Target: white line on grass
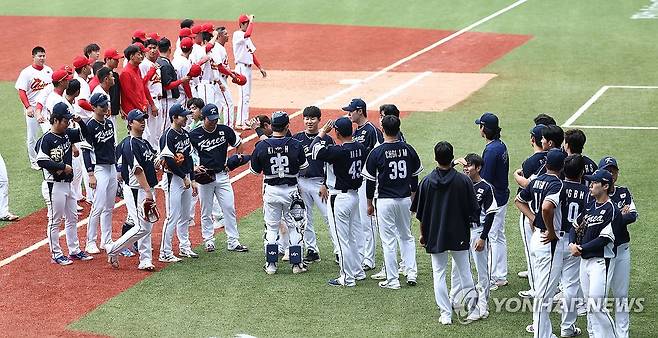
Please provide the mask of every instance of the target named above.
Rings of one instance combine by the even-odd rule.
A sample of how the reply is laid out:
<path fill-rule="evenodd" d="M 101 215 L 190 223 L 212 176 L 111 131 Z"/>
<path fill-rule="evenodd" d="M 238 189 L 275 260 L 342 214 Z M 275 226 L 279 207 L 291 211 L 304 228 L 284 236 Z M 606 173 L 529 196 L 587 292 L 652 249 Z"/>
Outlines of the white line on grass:
<path fill-rule="evenodd" d="M 416 52 L 411 54 L 352 84 L 348 87 L 340 90 L 312 104 L 319 107 L 331 101 L 362 86 L 362 85 L 375 79 L 397 67 L 437 47 L 442 45 L 479 26 L 507 12 L 528 1 L 529 0 L 518 0 L 510 5 L 487 16 L 451 34 Z M 4 266 L 21 257 L 47 244 L 47 239 L 44 239 L 1 261 L 0 262 L 0 267 Z M 243 178 L 249 174 L 249 170 L 245 170 L 232 178 L 231 183 L 235 182 Z M 252 134 L 242 140 L 244 144 L 256 138 L 257 134 Z M 302 109 L 290 114 L 289 118 L 294 118 L 302 114 Z M 390 91 L 377 98 L 382 100 L 394 94 Z M 88 218 L 78 222 L 78 228 L 88 223 Z M 419 77 L 423 77 L 430 72 L 425 72 L 411 79 L 413 80 Z M 115 209 L 126 203 L 121 201 L 115 204 Z M 61 231 L 59 237 L 63 236 L 65 232 Z M 411 86 L 413 83 L 407 85 L 408 82 L 402 85 Z M 393 89 L 393 91 L 401 87 L 400 86 Z M 371 103 L 372 104 L 376 103 L 377 99 Z M 229 147 L 230 151 L 234 147 Z M 414 83 L 420 80 L 419 78 Z"/>
<path fill-rule="evenodd" d="M 598 126 L 576 125 L 570 125 L 569 127 L 575 128 L 588 129 L 612 129 L 633 130 L 658 130 L 658 127 L 652 127 L 630 126 Z"/>
<path fill-rule="evenodd" d="M 586 110 L 598 100 L 598 98 L 602 96 L 610 87 L 608 86 L 603 86 L 578 109 L 563 125 L 563 127 L 570 127 L 572 123 L 576 121 Z"/>

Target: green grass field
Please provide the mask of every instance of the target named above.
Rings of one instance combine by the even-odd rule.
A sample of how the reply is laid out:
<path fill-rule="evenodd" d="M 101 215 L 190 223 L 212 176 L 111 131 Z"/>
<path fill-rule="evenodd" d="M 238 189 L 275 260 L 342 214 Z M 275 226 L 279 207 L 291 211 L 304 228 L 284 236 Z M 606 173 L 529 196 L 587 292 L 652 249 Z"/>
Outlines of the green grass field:
<path fill-rule="evenodd" d="M 369 279 L 353 289 L 331 288 L 325 284 L 338 271 L 327 253 L 331 252 L 325 226 L 317 226 L 324 260 L 305 275 L 293 276 L 284 268 L 278 275 L 266 276 L 262 271 L 262 212 L 258 210 L 240 222 L 242 240 L 254 250 L 244 256 L 222 252 L 202 255 L 199 260 L 170 266 L 103 305 L 74 324 L 70 328 L 115 336 L 230 336 L 242 333 L 257 336 L 432 336 L 452 335 L 466 337 L 500 336 L 525 337 L 524 327 L 531 322 L 531 313 L 494 313 L 486 320 L 467 325 L 440 326 L 433 294 L 429 256 L 418 250 L 419 285 L 414 288 L 404 287 L 397 291 L 381 290 Z M 485 145 L 472 121 L 485 111 L 496 112 L 501 120 L 502 134 L 510 152 L 511 167 L 516 169 L 531 152 L 528 131 L 536 114 L 549 112 L 561 124 L 604 84 L 658 85 L 656 20 L 630 20 L 632 14 L 650 1 L 531 1 L 479 27 L 477 31 L 533 35 L 531 40 L 481 71 L 499 74 L 487 86 L 462 103 L 444 112 L 416 112 L 403 120 L 403 133 L 422 156 L 426 174 L 433 168 L 432 149 L 437 140 L 448 140 L 454 145 L 456 154 L 480 153 Z M 170 1 L 169 8 L 154 10 L 152 4 L 127 2 L 122 0 L 95 5 L 96 13 L 80 10 L 81 1 L 56 2 L 6 0 L 0 15 L 72 15 L 77 16 L 233 19 L 241 12 L 254 12 L 260 21 L 324 23 L 447 29 L 459 29 L 509 4 L 513 1 L 366 1 L 297 1 L 275 2 L 265 1 L 231 2 L 226 10 L 208 11 L 203 4 L 218 8 L 218 1 L 197 1 L 193 9 L 184 1 Z M 617 156 L 621 169 L 619 184 L 631 187 L 641 218 L 630 227 L 632 239 L 632 263 L 630 297 L 645 297 L 644 312 L 631 314 L 631 332 L 634 337 L 658 336 L 655 319 L 658 315 L 655 234 L 658 211 L 652 208 L 658 198 L 655 186 L 656 164 L 654 157 L 658 131 L 610 130 L 587 130 L 586 154 L 597 161 L 605 155 Z M 0 124 L 0 151 L 9 167 L 11 208 L 23 216 L 44 206 L 38 190 L 41 175 L 26 168 L 23 119 L 12 83 L 1 83 L 0 88 L 0 107 L 10 123 Z M 576 123 L 586 124 L 657 126 L 656 90 L 643 92 L 617 90 L 608 94 Z M 492 292 L 492 297 L 515 297 L 517 291 L 527 289 L 527 281 L 514 276 L 525 267 L 517 221 L 519 212 L 509 204 L 506 228 L 509 250 L 510 286 Z M 579 318 L 578 327 L 585 328 L 584 316 Z M 554 328 L 560 319 L 553 317 Z"/>

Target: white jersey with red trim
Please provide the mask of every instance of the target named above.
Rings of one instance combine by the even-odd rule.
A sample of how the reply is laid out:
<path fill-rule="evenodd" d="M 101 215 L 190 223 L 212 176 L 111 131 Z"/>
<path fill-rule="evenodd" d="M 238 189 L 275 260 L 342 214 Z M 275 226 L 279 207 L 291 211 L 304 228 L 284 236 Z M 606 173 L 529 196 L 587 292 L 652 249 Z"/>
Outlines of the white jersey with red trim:
<path fill-rule="evenodd" d="M 40 102 L 39 96 L 43 91 L 52 81 L 52 69 L 45 65 L 41 70 L 37 70 L 32 64 L 21 71 L 14 87 L 18 90 L 23 90 L 26 92 L 28 100 L 31 106 L 36 106 L 36 104 Z"/>
<path fill-rule="evenodd" d="M 157 99 L 158 96 L 162 96 L 162 92 L 161 73 L 159 67 L 148 81 L 147 86 L 148 86 L 151 97 Z M 156 65 L 155 63 L 146 58 L 140 63 L 139 67 L 142 77 L 146 76 L 150 69 Z"/>
<path fill-rule="evenodd" d="M 68 106 L 71 111 L 75 111 L 73 105 L 63 96 L 54 91 L 54 90 L 50 92 L 45 100 L 43 114 L 45 118 L 49 119 L 51 115 L 53 109 L 56 104 L 62 102 Z"/>
<path fill-rule="evenodd" d="M 172 65 L 176 72 L 178 80 L 183 78 L 183 77 L 187 76 L 190 70 L 192 64 L 190 60 L 181 54 L 179 55 L 175 55 L 172 61 Z M 183 96 L 185 93 L 182 83 L 179 87 L 179 91 Z"/>
<path fill-rule="evenodd" d="M 91 94 L 89 85 L 86 80 L 81 77 L 77 72 L 74 72 L 73 77 L 79 81 L 80 85 L 80 93 L 75 99 L 73 106 L 73 111 L 81 116 L 85 121 L 93 116 L 93 111 L 89 111 L 84 109 L 77 104 L 77 100 L 83 99 L 89 101 Z"/>
<path fill-rule="evenodd" d="M 226 48 L 222 44 L 216 43 L 210 53 L 213 71 L 217 79 L 219 79 L 226 76 L 226 75 L 220 73 L 218 69 L 221 64 L 227 69 L 231 69 L 230 68 L 228 60 L 228 56 Z"/>
<path fill-rule="evenodd" d="M 256 48 L 252 41 L 250 37 L 245 38 L 244 36 L 245 32 L 238 30 L 233 33 L 233 37 L 232 41 L 233 49 L 234 59 L 236 63 L 241 63 L 249 65 L 253 65 L 253 54 L 256 50 Z"/>

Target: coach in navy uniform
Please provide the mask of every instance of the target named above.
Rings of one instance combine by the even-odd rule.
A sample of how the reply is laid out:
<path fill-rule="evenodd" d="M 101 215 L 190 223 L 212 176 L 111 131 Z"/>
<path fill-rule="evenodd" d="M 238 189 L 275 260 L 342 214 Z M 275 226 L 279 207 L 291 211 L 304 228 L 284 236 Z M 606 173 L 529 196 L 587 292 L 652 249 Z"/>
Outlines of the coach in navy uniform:
<path fill-rule="evenodd" d="M 440 312 L 440 322 L 445 325 L 452 323 L 452 305 L 449 299 L 445 278 L 449 251 L 452 256 L 461 280 L 461 290 L 457 290 L 454 294 L 471 291 L 475 292 L 469 260 L 470 233 L 472 217 L 480 208 L 477 201 L 471 180 L 468 176 L 458 172 L 452 167 L 453 155 L 453 148 L 450 143 L 443 141 L 436 144 L 434 148 L 435 160 L 439 166 L 422 180 L 414 197 L 411 207 L 411 211 L 416 213 L 416 217 L 420 222 L 420 244 L 424 246 L 427 253 L 431 254 L 433 273 L 435 299 Z"/>

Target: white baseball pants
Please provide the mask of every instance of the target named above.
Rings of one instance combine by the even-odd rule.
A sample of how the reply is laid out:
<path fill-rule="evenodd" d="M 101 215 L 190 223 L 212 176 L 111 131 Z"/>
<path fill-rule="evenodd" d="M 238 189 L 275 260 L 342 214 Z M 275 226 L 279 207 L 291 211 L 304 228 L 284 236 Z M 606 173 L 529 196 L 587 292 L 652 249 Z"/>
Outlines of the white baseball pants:
<path fill-rule="evenodd" d="M 562 288 L 563 298 L 561 320 L 561 332 L 562 336 L 568 336 L 573 335 L 577 318 L 577 308 L 578 294 L 580 287 L 579 279 L 580 257 L 572 256 L 570 252 L 568 234 L 558 241 L 558 249 L 561 253 L 562 257 L 562 268 L 560 282 Z"/>
<path fill-rule="evenodd" d="M 361 258 L 361 264 L 375 268 L 375 258 L 377 230 L 376 221 L 375 217 L 369 216 L 367 212 L 366 184 L 364 182 L 358 190 L 359 198 L 359 209 L 361 221 L 361 235 L 357 239 L 359 247 L 358 251 Z"/>
<path fill-rule="evenodd" d="M 505 220 L 507 209 L 507 203 L 499 208 L 495 215 L 489 234 L 489 238 L 491 249 L 492 268 L 491 270 L 492 280 L 498 281 L 507 280 L 508 269 L 507 254 L 507 247 L 505 233 Z"/>
<path fill-rule="evenodd" d="M 490 290 L 491 282 L 490 270 L 488 258 L 489 258 L 489 244 L 487 239 L 483 250 L 478 252 L 474 249 L 477 239 L 479 239 L 483 230 L 483 226 L 479 226 L 475 228 L 471 228 L 470 244 L 469 251 L 475 265 L 478 278 L 477 282 L 478 302 L 477 306 L 480 315 L 484 315 L 488 310 L 488 299 Z M 453 255 L 451 271 L 451 286 L 450 299 L 454 301 L 457 291 L 463 290 L 459 272 L 457 268 L 457 264 Z"/>
<path fill-rule="evenodd" d="M 357 236 L 359 229 L 360 215 L 358 209 L 359 200 L 357 191 L 351 190 L 345 193 L 341 192 L 330 195 L 328 203 L 328 218 L 330 230 L 337 239 L 338 252 L 340 271 L 339 281 L 344 285 L 349 286 L 355 285 L 355 277 L 365 275 L 360 262 L 357 249 Z"/>
<path fill-rule="evenodd" d="M 198 184 L 198 190 L 201 207 L 201 230 L 204 243 L 215 241 L 212 215 L 214 200 L 216 197 L 222 210 L 224 217 L 225 232 L 227 237 L 227 248 L 230 250 L 234 249 L 239 244 L 239 234 L 237 226 L 236 214 L 233 189 L 229 179 L 229 175 L 225 172 L 215 173 L 215 181 L 207 184 Z"/>
<path fill-rule="evenodd" d="M 37 161 L 36 159 L 37 155 L 35 147 L 42 130 L 40 125 L 35 117 L 28 117 L 25 109 L 24 112 L 26 123 L 26 141 L 28 156 L 31 166 L 36 167 L 37 165 Z"/>
<path fill-rule="evenodd" d="M 556 243 L 542 244 L 543 234 L 540 230 L 533 232 L 530 248 L 530 252 L 535 275 L 534 282 L 533 317 L 534 337 L 553 337 L 551 322 L 549 316 L 553 302 L 553 296 L 555 295 L 561 275 L 563 258 L 562 251 L 559 247 L 563 239 L 559 239 Z"/>
<path fill-rule="evenodd" d="M 191 245 L 189 237 L 189 229 L 190 219 L 188 211 L 190 207 L 192 199 L 192 187 L 186 189 L 184 185 L 184 181 L 181 177 L 168 173 L 164 173 L 167 178 L 165 189 L 166 219 L 163 223 L 163 232 L 160 249 L 160 256 L 173 255 L 172 243 L 174 230 L 176 231 L 179 242 L 179 248 L 181 251 L 186 250 L 191 250 Z"/>
<path fill-rule="evenodd" d="M 234 105 L 231 93 L 229 89 L 227 78 L 220 74 L 220 81 L 226 90 L 222 92 L 219 87 L 219 85 L 215 85 L 214 87 L 216 91 L 216 99 L 218 103 L 217 106 L 221 107 L 222 113 L 222 120 L 224 124 L 232 128 L 234 127 L 235 123 L 235 118 Z"/>
<path fill-rule="evenodd" d="M 324 180 L 321 178 L 306 178 L 300 177 L 298 179 L 298 183 L 300 194 L 306 206 L 306 217 L 307 221 L 305 230 L 304 231 L 304 243 L 307 249 L 309 249 L 319 253 L 319 249 L 317 243 L 317 238 L 314 226 L 313 207 L 317 206 L 324 221 L 328 226 L 327 207 L 327 202 L 322 201 L 319 192 Z M 330 235 L 334 249 L 334 253 L 337 253 L 335 233 L 330 232 Z"/>
<path fill-rule="evenodd" d="M 4 160 L 0 154 L 0 217 L 4 217 L 9 215 L 9 185 L 8 176 Z"/>
<path fill-rule="evenodd" d="M 82 184 L 86 182 L 83 181 L 85 175 L 87 177 L 81 150 L 78 157 L 73 157 L 72 160 L 73 175 L 74 173 L 73 179 L 71 183 L 72 194 L 76 201 L 76 202 L 84 198 L 82 191 Z M 88 187 L 88 184 L 85 186 Z"/>
<path fill-rule="evenodd" d="M 235 72 L 241 74 L 245 76 L 247 80 L 245 85 L 239 87 L 239 102 L 237 106 L 237 114 L 235 124 L 238 125 L 244 125 L 249 119 L 249 110 L 250 98 L 252 87 L 252 66 L 241 63 L 237 63 Z"/>
<path fill-rule="evenodd" d="M 169 111 L 174 104 L 178 103 L 178 99 L 170 98 L 162 98 L 160 101 L 161 108 L 161 112 L 158 116 L 161 120 L 161 128 L 159 132 L 161 136 L 171 125 L 171 121 L 169 115 Z M 186 108 L 184 101 L 181 105 Z M 191 116 L 188 116 L 188 120 L 191 120 Z M 159 138 L 158 139 L 158 147 L 159 145 Z"/>
<path fill-rule="evenodd" d="M 519 221 L 520 233 L 522 238 L 524 253 L 526 259 L 528 276 L 528 281 L 530 288 L 531 294 L 534 294 L 533 283 L 533 279 L 534 277 L 533 272 L 532 261 L 530 255 L 530 244 L 533 232 L 531 228 L 530 229 L 529 219 L 522 214 L 521 213 Z"/>
<path fill-rule="evenodd" d="M 55 259 L 63 255 L 59 242 L 59 226 L 62 219 L 65 221 L 65 229 L 66 239 L 69 255 L 74 255 L 80 252 L 80 248 L 77 231 L 77 202 L 73 196 L 70 182 L 48 182 L 44 181 L 42 184 L 42 195 L 46 203 L 48 210 L 48 217 L 47 236 L 51 254 L 51 258 Z"/>
<path fill-rule="evenodd" d="M 159 141 L 162 134 L 162 129 L 164 121 L 164 118 L 168 118 L 168 111 L 164 113 L 161 103 L 162 100 L 156 99 L 158 98 L 153 98 L 154 103 L 158 110 L 158 116 L 152 116 L 148 111 L 148 118 L 144 120 L 146 123 L 143 137 L 149 142 L 154 149 L 160 149 L 160 145 Z"/>
<path fill-rule="evenodd" d="M 400 252 L 401 258 L 407 273 L 407 279 L 416 281 L 417 276 L 416 251 L 415 240 L 411 232 L 411 200 L 408 196 L 407 198 L 381 198 L 376 200 L 376 205 L 375 212 L 377 219 L 384 257 L 384 261 L 387 281 L 387 285 L 400 286 L 397 258 L 397 245 L 399 240 Z"/>
<path fill-rule="evenodd" d="M 589 336 L 597 338 L 606 337 L 616 337 L 615 331 L 615 324 L 606 307 L 606 301 L 609 288 L 609 272 L 611 272 L 610 259 L 600 258 L 591 258 L 589 259 L 581 259 L 580 266 L 580 282 L 584 297 L 587 302 L 588 310 L 587 316 Z"/>
<path fill-rule="evenodd" d="M 118 185 L 116 168 L 114 164 L 97 164 L 94 168 L 94 173 L 97 182 L 93 197 L 93 202 L 89 217 L 87 232 L 87 243 L 96 242 L 97 238 L 98 226 L 100 222 L 101 236 L 101 247 L 105 247 L 112 243 L 112 215 L 114 207 L 117 189 Z"/>
<path fill-rule="evenodd" d="M 611 262 L 611 274 L 609 283 L 612 295 L 615 299 L 615 329 L 617 337 L 624 338 L 629 337 L 630 315 L 630 310 L 628 304 L 628 291 L 629 289 L 631 256 L 629 243 L 625 243 L 617 246 L 617 253 L 615 257 Z"/>
<path fill-rule="evenodd" d="M 436 303 L 440 311 L 441 316 L 451 317 L 452 313 L 452 305 L 450 300 L 446 283 L 446 271 L 448 260 L 448 253 L 452 256 L 453 261 L 459 274 L 461 290 L 451 290 L 451 293 L 456 294 L 463 290 L 473 289 L 474 287 L 469 259 L 469 250 L 462 250 L 460 251 L 446 251 L 439 253 L 435 253 L 431 254 L 433 277 L 433 285 Z"/>
<path fill-rule="evenodd" d="M 151 236 L 153 224 L 145 220 L 138 214 L 138 210 L 142 205 L 146 197 L 146 192 L 140 188 L 130 188 L 127 184 L 123 184 L 123 188 L 124 198 L 129 217 L 135 224 L 132 228 L 115 241 L 107 255 L 116 255 L 126 248 L 132 248 L 133 243 L 137 242 L 138 246 L 140 265 L 148 265 L 152 264 L 152 245 Z M 150 193 L 155 194 L 152 188 Z"/>
<path fill-rule="evenodd" d="M 202 80 L 196 87 L 196 96 L 202 99 L 205 104 L 212 103 L 214 104 L 218 102 L 215 95 L 216 93 L 215 87 L 218 87 L 213 83 L 211 83 L 207 80 Z"/>
<path fill-rule="evenodd" d="M 302 234 L 287 217 L 290 209 L 290 205 L 292 200 L 291 193 L 297 190 L 297 186 L 280 185 L 276 186 L 264 184 L 263 206 L 264 218 L 266 228 L 264 240 L 264 246 L 273 244 L 277 244 L 277 240 L 279 235 L 279 225 L 282 221 L 288 226 L 289 240 L 289 246 L 302 245 Z"/>

